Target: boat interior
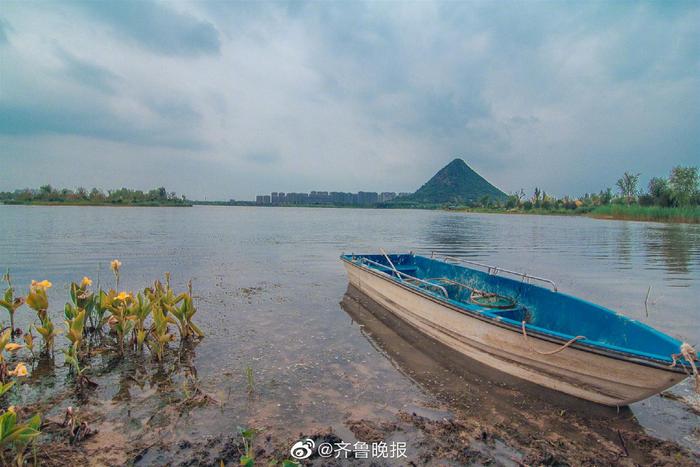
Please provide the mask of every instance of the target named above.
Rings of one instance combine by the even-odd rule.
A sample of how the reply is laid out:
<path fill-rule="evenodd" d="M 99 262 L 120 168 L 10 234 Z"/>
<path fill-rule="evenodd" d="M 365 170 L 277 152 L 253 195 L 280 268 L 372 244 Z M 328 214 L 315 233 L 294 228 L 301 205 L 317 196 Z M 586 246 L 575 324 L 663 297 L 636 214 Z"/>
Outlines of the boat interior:
<path fill-rule="evenodd" d="M 672 363 L 672 354 L 678 354 L 681 342 L 644 324 L 603 307 L 557 291 L 554 282 L 539 278 L 480 264 L 447 257 L 427 257 L 413 254 L 369 255 L 352 255 L 343 255 L 343 259 L 385 274 L 394 280 L 439 300 L 447 302 L 456 307 L 516 326 L 526 328 L 528 334 L 544 334 L 567 340 L 577 336 L 584 336 L 580 343 L 635 356 Z"/>

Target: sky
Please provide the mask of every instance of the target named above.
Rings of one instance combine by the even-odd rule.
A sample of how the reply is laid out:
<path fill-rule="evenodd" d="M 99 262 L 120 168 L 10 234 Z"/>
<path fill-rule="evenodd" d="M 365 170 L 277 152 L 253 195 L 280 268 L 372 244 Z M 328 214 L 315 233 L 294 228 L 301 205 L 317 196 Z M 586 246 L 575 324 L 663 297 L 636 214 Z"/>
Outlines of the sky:
<path fill-rule="evenodd" d="M 0 191 L 42 186 L 150 189 L 160 185 L 194 199 L 253 199 L 255 195 L 275 191 L 414 191 L 446 163 L 458 156 L 506 193 L 537 186 L 555 195 L 579 195 L 613 186 L 624 171 L 640 172 L 643 180 L 668 173 L 674 165 L 700 165 L 700 2 L 429 2 L 247 2 L 199 1 L 41 2 L 4 0 L 0 9 Z"/>

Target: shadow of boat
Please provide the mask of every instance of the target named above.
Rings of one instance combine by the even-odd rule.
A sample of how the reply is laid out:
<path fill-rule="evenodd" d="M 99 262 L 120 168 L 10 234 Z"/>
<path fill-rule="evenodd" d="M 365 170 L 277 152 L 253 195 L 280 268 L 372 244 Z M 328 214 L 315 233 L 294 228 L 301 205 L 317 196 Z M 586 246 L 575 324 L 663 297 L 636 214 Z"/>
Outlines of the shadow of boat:
<path fill-rule="evenodd" d="M 397 370 L 409 378 L 427 394 L 446 406 L 446 410 L 457 418 L 475 419 L 484 427 L 524 446 L 533 440 L 565 438 L 576 447 L 607 440 L 609 449 L 630 450 L 630 455 L 641 460 L 647 456 L 641 451 L 637 457 L 631 452 L 636 448 L 625 445 L 625 439 L 648 438 L 632 411 L 627 407 L 616 409 L 583 400 L 507 375 L 468 358 L 420 332 L 350 285 L 341 302 L 341 307 L 360 328 L 362 333 L 377 351 L 386 356 Z"/>

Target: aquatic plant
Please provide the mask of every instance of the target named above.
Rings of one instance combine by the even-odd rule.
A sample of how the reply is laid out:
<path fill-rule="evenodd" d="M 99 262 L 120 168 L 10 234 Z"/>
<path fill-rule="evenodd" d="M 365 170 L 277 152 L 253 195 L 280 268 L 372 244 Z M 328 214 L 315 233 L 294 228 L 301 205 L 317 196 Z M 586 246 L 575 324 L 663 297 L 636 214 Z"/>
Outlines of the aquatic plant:
<path fill-rule="evenodd" d="M 11 406 L 0 415 L 0 460 L 3 465 L 10 465 L 5 457 L 5 450 L 9 448 L 13 449 L 13 464 L 19 466 L 24 465 L 24 455 L 27 445 L 32 442 L 40 433 L 41 417 L 37 414 L 24 422 L 19 422 L 15 408 Z"/>
<path fill-rule="evenodd" d="M 153 355 L 157 361 L 162 361 L 163 357 L 163 353 L 167 343 L 174 340 L 175 336 L 168 331 L 168 319 L 161 306 L 157 303 L 152 305 L 151 310 L 152 324 L 149 333 L 150 337 L 149 341 L 152 349 L 154 350 Z"/>
<path fill-rule="evenodd" d="M 35 328 L 42 337 L 44 341 L 45 345 L 45 350 L 49 353 L 53 352 L 55 337 L 59 335 L 59 332 L 55 328 L 52 321 L 48 317 L 43 320 L 41 326 L 35 326 Z"/>
<path fill-rule="evenodd" d="M 144 298 L 143 294 L 139 292 L 136 296 L 136 300 L 133 300 L 128 310 L 130 315 L 133 316 L 134 325 L 132 333 L 132 342 L 137 351 L 141 351 L 147 334 L 145 324 L 145 320 L 151 313 L 151 309 L 152 305 L 150 301 Z"/>
<path fill-rule="evenodd" d="M 28 306 L 36 311 L 41 325 L 35 327 L 44 340 L 46 351 L 52 353 L 55 338 L 58 334 L 48 314 L 48 308 L 49 304 L 46 290 L 52 287 L 52 283 L 48 280 L 39 281 L 32 281 L 29 292 L 26 298 L 26 302 Z"/>
<path fill-rule="evenodd" d="M 96 385 L 87 375 L 92 347 L 87 347 L 86 342 L 92 344 L 98 339 L 97 348 L 100 353 L 118 350 L 118 354 L 123 357 L 127 351 L 135 350 L 140 353 L 146 346 L 156 361 L 163 361 L 169 342 L 178 339 L 172 327 L 178 327 L 180 342 L 203 337 L 203 332 L 191 321 L 197 311 L 192 296 L 192 286 L 190 281 L 187 291 L 178 294 L 171 288 L 170 275 L 166 274 L 165 285 L 156 280 L 152 286 L 135 293 L 119 290 L 122 262 L 115 260 L 109 265 L 115 277 L 115 289 L 104 290 L 98 286 L 96 290 L 91 290 L 93 281 L 85 275 L 80 282 L 71 282 L 69 289 L 69 299 L 63 307 L 64 327 L 57 329 L 50 316 L 48 290 L 54 285 L 48 280 L 32 281 L 26 297 L 15 296 L 15 289 L 7 272 L 2 279 L 9 284 L 0 303 L 10 314 L 11 327 L 0 333 L 0 398 L 17 387 L 17 378 L 29 376 L 29 369 L 25 363 L 19 362 L 10 366 L 6 358 L 9 353 L 21 353 L 26 348 L 26 356 L 35 359 L 36 331 L 43 339 L 43 349 L 49 354 L 53 354 L 56 338 L 63 330 L 68 344 L 63 350 L 65 364 L 69 366 L 78 390 Z M 41 418 L 37 415 L 23 422 L 11 408 L 0 414 L 0 465 L 8 465 L 6 459 L 17 465 L 24 465 L 26 448 L 39 434 Z M 186 383 L 186 398 L 181 404 L 188 406 L 218 402 L 202 391 L 194 371 Z M 14 312 L 25 304 L 36 312 L 37 317 L 24 333 L 14 327 Z M 76 442 L 91 432 L 85 421 L 78 423 L 72 415 L 70 419 L 71 443 Z M 24 343 L 12 342 L 15 336 L 23 335 Z M 106 324 L 110 329 L 110 334 L 102 334 Z M 14 455 L 12 459 L 3 458 L 10 452 Z M 48 364 L 53 365 L 53 359 L 47 359 Z"/>
<path fill-rule="evenodd" d="M 0 383 L 0 397 L 6 393 L 15 384 L 15 381 L 10 381 L 7 383 Z"/>
<path fill-rule="evenodd" d="M 124 343 L 125 337 L 132 329 L 134 325 L 134 320 L 129 311 L 129 305 L 133 299 L 132 294 L 125 292 L 121 292 L 117 294 L 114 290 L 110 290 L 108 297 L 111 299 L 109 309 L 111 315 L 108 321 L 112 330 L 116 333 L 120 352 L 123 354 L 124 350 Z"/>
<path fill-rule="evenodd" d="M 86 313 L 86 310 L 79 308 L 75 308 L 69 304 L 66 304 L 65 311 L 66 321 L 65 319 L 66 327 L 66 336 L 74 347 L 79 350 L 83 341 L 84 335 L 84 329 Z"/>
<path fill-rule="evenodd" d="M 24 332 L 23 338 L 25 342 L 26 347 L 30 352 L 33 360 L 35 358 L 34 347 L 34 336 L 31 331 L 31 325 L 30 325 L 29 329 L 25 334 Z"/>
<path fill-rule="evenodd" d="M 17 297 L 14 296 L 14 289 L 12 285 L 9 270 L 7 270 L 3 277 L 3 281 L 7 282 L 8 286 L 5 291 L 3 298 L 0 301 L 0 305 L 7 310 L 10 316 L 11 336 L 13 338 L 16 331 L 14 321 L 14 315 L 17 309 L 23 305 L 25 300 L 24 297 L 19 296 Z"/>
<path fill-rule="evenodd" d="M 91 380 L 90 380 L 86 373 L 86 367 L 80 365 L 78 346 L 78 342 L 74 342 L 67 350 L 64 350 L 64 355 L 65 361 L 70 367 L 75 377 L 75 381 L 78 388 L 81 389 L 85 387 L 95 387 L 98 385 Z"/>
<path fill-rule="evenodd" d="M 253 467 L 255 463 L 253 448 L 253 444 L 255 435 L 257 434 L 257 430 L 253 428 L 239 428 L 243 443 L 244 451 L 240 458 L 240 465 L 247 467 Z"/>
<path fill-rule="evenodd" d="M 0 334 L 0 383 L 5 383 L 8 374 L 7 365 L 4 356 L 5 346 L 9 343 L 11 334 L 11 330 L 9 329 Z"/>
<path fill-rule="evenodd" d="M 193 303 L 192 294 L 192 285 L 190 280 L 188 284 L 188 292 L 176 295 L 170 285 L 170 273 L 165 273 L 166 282 L 164 286 L 160 281 L 155 281 L 153 287 L 147 290 L 150 296 L 151 301 L 158 301 L 164 309 L 172 315 L 174 319 L 169 320 L 177 325 L 181 340 L 187 340 L 192 336 L 203 337 L 203 332 L 193 323 L 192 318 L 197 310 Z"/>
<path fill-rule="evenodd" d="M 98 333 L 102 331 L 103 326 L 107 323 L 108 317 L 106 314 L 112 302 L 111 297 L 104 291 L 100 289 L 93 302 L 93 329 L 97 331 Z"/>
<path fill-rule="evenodd" d="M 251 366 L 247 366 L 245 370 L 247 383 L 248 394 L 251 395 L 253 394 L 255 390 L 254 377 L 253 369 Z"/>
<path fill-rule="evenodd" d="M 95 327 L 95 320 L 93 315 L 93 311 L 95 306 L 95 295 L 88 289 L 92 285 L 92 281 L 89 277 L 84 276 L 79 284 L 75 282 L 70 283 L 70 297 L 72 302 L 71 304 L 66 303 L 66 319 L 70 318 L 69 314 L 76 314 L 81 310 L 85 311 L 86 319 L 90 321 L 92 327 Z M 69 304 L 72 309 L 68 310 Z"/>
<path fill-rule="evenodd" d="M 117 259 L 115 259 L 110 262 L 110 267 L 114 274 L 115 278 L 115 289 L 119 289 L 120 274 L 120 270 L 122 263 Z"/>

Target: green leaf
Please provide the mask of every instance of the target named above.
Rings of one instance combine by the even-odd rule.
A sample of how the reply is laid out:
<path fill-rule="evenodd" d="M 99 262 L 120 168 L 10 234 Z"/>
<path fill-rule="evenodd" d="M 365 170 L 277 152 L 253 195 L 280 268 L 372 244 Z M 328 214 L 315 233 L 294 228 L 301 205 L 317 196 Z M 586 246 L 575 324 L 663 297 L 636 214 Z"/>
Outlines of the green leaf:
<path fill-rule="evenodd" d="M 4 384 L 0 384 L 0 396 L 1 396 L 9 390 L 15 383 L 15 381 L 11 381 L 7 383 L 3 385 Z"/>

